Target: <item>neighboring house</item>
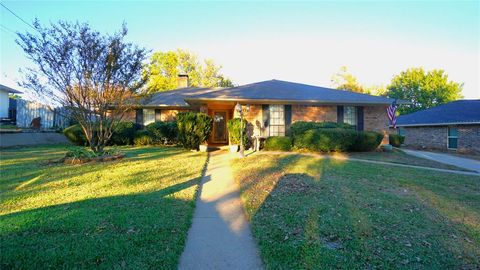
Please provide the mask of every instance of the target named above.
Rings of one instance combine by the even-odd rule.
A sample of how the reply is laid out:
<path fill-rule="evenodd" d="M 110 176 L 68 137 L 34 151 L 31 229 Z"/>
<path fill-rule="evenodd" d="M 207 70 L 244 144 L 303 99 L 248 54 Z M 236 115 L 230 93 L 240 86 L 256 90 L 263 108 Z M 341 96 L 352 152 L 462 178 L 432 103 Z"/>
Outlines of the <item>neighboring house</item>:
<path fill-rule="evenodd" d="M 228 144 L 228 134 L 225 122 L 232 118 L 239 117 L 234 108 L 237 102 L 250 109 L 245 114 L 245 118 L 249 123 L 248 132 L 250 137 L 284 136 L 288 133 L 291 123 L 299 121 L 335 122 L 352 124 L 359 130 L 368 130 L 381 132 L 384 136 L 383 144 L 388 144 L 388 121 L 386 113 L 386 109 L 393 99 L 297 83 L 275 80 L 270 80 L 236 87 L 219 89 L 199 88 L 188 88 L 156 93 L 142 103 L 137 110 L 129 113 L 128 119 L 144 126 L 156 121 L 169 121 L 174 120 L 177 113 L 185 111 L 197 111 L 206 113 L 214 119 L 213 131 L 208 144 Z"/>
<path fill-rule="evenodd" d="M 0 84 L 0 119 L 9 118 L 9 93 L 19 94 L 23 93 L 22 92 L 11 88 L 4 85 Z"/>
<path fill-rule="evenodd" d="M 475 152 L 480 153 L 480 100 L 459 100 L 431 108 L 405 115 L 398 116 L 397 125 L 399 127 L 400 134 L 405 136 L 405 146 L 409 147 L 442 150 L 457 150 L 460 152 Z"/>

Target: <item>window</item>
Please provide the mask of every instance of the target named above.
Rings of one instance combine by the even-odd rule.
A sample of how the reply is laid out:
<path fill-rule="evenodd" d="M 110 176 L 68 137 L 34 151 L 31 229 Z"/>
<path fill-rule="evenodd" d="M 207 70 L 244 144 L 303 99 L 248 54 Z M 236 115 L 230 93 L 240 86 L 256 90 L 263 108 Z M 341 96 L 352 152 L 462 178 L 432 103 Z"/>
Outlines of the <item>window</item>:
<path fill-rule="evenodd" d="M 151 123 L 154 123 L 155 121 L 155 110 L 153 109 L 143 109 L 143 125 L 146 126 Z"/>
<path fill-rule="evenodd" d="M 269 135 L 272 136 L 285 136 L 285 122 L 284 109 L 284 105 L 270 105 L 269 108 Z"/>
<path fill-rule="evenodd" d="M 447 144 L 448 149 L 457 149 L 458 139 L 458 129 L 454 127 L 448 127 L 448 137 L 447 135 L 448 141 L 448 146 Z"/>
<path fill-rule="evenodd" d="M 401 127 L 398 127 L 397 130 L 398 135 L 403 136 L 405 136 L 405 128 Z"/>
<path fill-rule="evenodd" d="M 349 106 L 345 106 L 344 109 L 344 123 L 351 124 L 349 125 L 356 126 L 357 124 L 357 118 L 356 107 Z"/>

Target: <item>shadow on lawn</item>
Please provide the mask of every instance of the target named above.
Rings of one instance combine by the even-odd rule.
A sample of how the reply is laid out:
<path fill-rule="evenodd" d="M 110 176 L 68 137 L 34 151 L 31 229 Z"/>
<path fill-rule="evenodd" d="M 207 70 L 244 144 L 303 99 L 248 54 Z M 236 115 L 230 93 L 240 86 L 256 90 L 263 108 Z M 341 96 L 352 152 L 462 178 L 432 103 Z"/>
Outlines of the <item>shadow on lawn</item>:
<path fill-rule="evenodd" d="M 336 162 L 328 159 L 312 159 L 295 156 L 272 156 L 265 158 L 261 157 L 251 162 L 269 164 L 253 174 L 242 177 L 240 184 L 247 201 L 247 214 L 252 224 L 253 232 L 259 244 L 263 259 L 270 268 L 306 269 L 345 269 L 370 268 L 393 269 L 399 268 L 420 269 L 429 267 L 438 269 L 447 268 L 475 269 L 479 264 L 480 246 L 477 229 L 466 232 L 464 226 L 450 223 L 437 208 L 425 206 L 412 192 L 403 193 L 404 189 L 394 177 L 389 177 L 388 170 L 369 165 Z"/>
<path fill-rule="evenodd" d="M 165 269 L 175 269 L 191 223 L 195 200 L 189 201 L 174 199 L 170 195 L 198 184 L 201 178 L 196 178 L 154 192 L 92 199 L 31 210 L 0 216 L 0 269 L 25 268 L 35 269 L 84 268 L 119 268 L 142 269 L 150 268 Z"/>
<path fill-rule="evenodd" d="M 25 195 L 32 192 L 37 192 L 40 190 L 34 188 L 37 186 L 44 186 L 41 188 L 47 188 L 45 185 L 52 182 L 73 178 L 87 173 L 98 172 L 102 172 L 114 167 L 117 169 L 131 166 L 133 162 L 145 162 L 167 158 L 183 153 L 185 157 L 185 151 L 180 148 L 174 147 L 150 147 L 120 148 L 126 155 L 125 159 L 115 161 L 95 163 L 88 163 L 77 165 L 67 165 L 59 163 L 46 162 L 45 160 L 58 160 L 62 158 L 67 148 L 62 146 L 48 148 L 42 147 L 34 147 L 35 151 L 41 154 L 32 154 L 26 149 L 22 149 L 22 153 L 16 153 L 15 160 L 19 159 L 19 162 L 9 162 L 9 156 L 2 157 L 2 178 L 9 180 L 0 182 L 0 193 L 6 196 L 11 192 L 15 192 L 14 196 Z M 186 155 L 194 155 L 197 153 L 188 153 Z"/>

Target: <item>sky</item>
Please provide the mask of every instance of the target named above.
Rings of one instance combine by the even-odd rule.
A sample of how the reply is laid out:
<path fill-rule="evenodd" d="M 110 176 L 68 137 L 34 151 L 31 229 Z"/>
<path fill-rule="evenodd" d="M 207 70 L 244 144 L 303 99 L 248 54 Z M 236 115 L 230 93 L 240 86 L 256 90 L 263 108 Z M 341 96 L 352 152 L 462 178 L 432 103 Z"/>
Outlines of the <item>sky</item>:
<path fill-rule="evenodd" d="M 197 2 L 121 1 L 0 1 L 28 23 L 38 18 L 42 24 L 61 20 L 89 22 L 92 27 L 104 33 L 114 33 L 125 22 L 129 30 L 128 40 L 152 51 L 163 51 L 181 48 L 197 53 L 199 57 L 212 59 L 222 67 L 222 73 L 239 85 L 265 80 L 276 79 L 332 87 L 331 77 L 344 65 L 365 85 L 388 85 L 393 76 L 408 68 L 444 69 L 452 80 L 463 84 L 463 98 L 480 98 L 480 1 L 371 1 L 255 2 Z M 15 32 L 33 31 L 28 25 L 0 6 L 0 83 L 20 89 L 15 83 L 21 79 L 18 69 L 32 65 L 15 42 Z"/>

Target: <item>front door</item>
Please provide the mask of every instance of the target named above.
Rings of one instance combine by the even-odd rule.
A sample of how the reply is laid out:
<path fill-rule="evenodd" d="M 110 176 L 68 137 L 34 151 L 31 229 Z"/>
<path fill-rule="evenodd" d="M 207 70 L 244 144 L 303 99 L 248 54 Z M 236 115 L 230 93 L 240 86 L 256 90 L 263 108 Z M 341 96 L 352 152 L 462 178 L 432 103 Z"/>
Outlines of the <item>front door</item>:
<path fill-rule="evenodd" d="M 215 143 L 227 143 L 227 131 L 226 127 L 227 115 L 227 111 L 214 111 L 213 114 L 213 136 L 212 141 Z"/>

